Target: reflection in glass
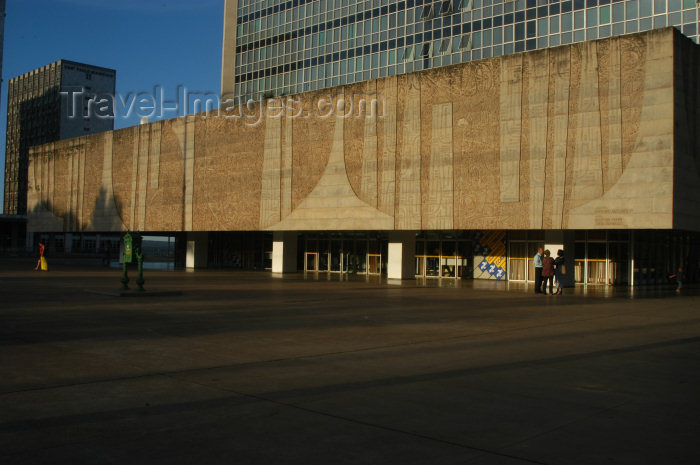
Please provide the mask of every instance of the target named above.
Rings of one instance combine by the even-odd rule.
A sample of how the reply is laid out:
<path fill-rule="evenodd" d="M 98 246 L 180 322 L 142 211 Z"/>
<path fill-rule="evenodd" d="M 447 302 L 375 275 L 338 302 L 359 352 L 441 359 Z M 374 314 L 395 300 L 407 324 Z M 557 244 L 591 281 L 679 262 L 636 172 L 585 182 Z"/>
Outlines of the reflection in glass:
<path fill-rule="evenodd" d="M 426 276 L 431 277 L 436 277 L 440 276 L 440 260 L 439 256 L 426 256 Z"/>

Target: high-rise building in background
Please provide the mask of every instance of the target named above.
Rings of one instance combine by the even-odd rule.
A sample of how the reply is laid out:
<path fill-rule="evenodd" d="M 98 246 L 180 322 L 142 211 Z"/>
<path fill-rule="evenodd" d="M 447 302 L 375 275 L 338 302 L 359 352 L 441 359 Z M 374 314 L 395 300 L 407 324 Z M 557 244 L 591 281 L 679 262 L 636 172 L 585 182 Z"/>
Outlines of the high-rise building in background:
<path fill-rule="evenodd" d="M 3 55 L 4 45 L 4 25 L 6 13 L 5 14 L 6 8 L 6 0 L 0 0 L 0 87 L 3 81 L 2 74 Z"/>
<path fill-rule="evenodd" d="M 8 86 L 8 102 L 5 165 L 4 214 L 26 214 L 27 174 L 29 147 L 59 140 L 97 133 L 113 129 L 114 125 L 114 118 L 98 118 L 89 114 L 87 106 L 88 100 L 98 94 L 115 94 L 116 70 L 62 60 L 53 63 L 11 79 Z"/>
<path fill-rule="evenodd" d="M 231 93 L 243 100 L 292 94 L 491 57 L 673 26 L 698 43 L 698 0 L 455 0 L 439 1 L 417 0 L 394 1 L 386 0 L 361 1 L 339 0 L 226 0 L 222 80 L 222 93 Z"/>

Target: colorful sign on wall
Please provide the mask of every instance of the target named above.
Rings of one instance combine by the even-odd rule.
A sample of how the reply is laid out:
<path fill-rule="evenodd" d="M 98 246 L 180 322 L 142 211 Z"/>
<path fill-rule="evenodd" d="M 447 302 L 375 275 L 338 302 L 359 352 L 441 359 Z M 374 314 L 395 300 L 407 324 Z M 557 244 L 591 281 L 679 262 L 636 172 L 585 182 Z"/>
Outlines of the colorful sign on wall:
<path fill-rule="evenodd" d="M 506 236 L 506 232 L 501 230 L 494 230 L 492 231 L 474 231 L 472 239 L 474 246 L 474 279 L 486 279 L 505 280 L 506 276 L 506 247 L 507 241 Z"/>

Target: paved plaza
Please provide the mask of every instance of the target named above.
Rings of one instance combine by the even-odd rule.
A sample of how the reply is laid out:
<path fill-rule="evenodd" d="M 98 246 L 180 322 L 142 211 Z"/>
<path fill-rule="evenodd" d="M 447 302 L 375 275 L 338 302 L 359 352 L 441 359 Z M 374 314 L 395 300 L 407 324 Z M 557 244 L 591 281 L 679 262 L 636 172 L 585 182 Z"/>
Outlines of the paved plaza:
<path fill-rule="evenodd" d="M 85 266 L 55 266 L 47 273 L 17 270 L 33 266 L 0 258 L 0 462 L 4 464 L 355 464 L 635 464 L 700 464 L 700 290 L 692 288 L 677 296 L 671 287 L 629 295 L 626 291 L 574 292 L 561 296 L 539 296 L 522 287 L 469 282 L 459 286 L 437 286 L 437 281 L 396 284 L 377 279 L 339 281 L 337 276 L 305 277 L 301 274 L 275 278 L 268 274 L 220 271 L 148 273 L 146 287 L 153 291 L 178 291 L 181 295 L 132 298 L 94 294 L 119 289 L 119 270 Z"/>

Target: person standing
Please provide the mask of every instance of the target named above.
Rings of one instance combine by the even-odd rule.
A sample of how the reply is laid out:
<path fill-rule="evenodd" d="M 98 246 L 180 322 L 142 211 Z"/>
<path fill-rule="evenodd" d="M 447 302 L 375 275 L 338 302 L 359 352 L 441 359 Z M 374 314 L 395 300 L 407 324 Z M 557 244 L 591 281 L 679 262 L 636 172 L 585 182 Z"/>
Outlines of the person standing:
<path fill-rule="evenodd" d="M 542 260 L 543 265 L 542 267 L 543 289 L 543 293 L 547 295 L 547 287 L 549 287 L 549 294 L 552 295 L 553 293 L 554 266 L 554 259 L 549 255 L 551 255 L 549 250 L 544 250 L 544 257 Z"/>
<path fill-rule="evenodd" d="M 542 262 L 543 254 L 543 249 L 541 246 L 533 259 L 535 268 L 535 293 L 541 293 L 542 283 L 542 274 L 543 260 Z"/>
<path fill-rule="evenodd" d="M 556 286 L 556 294 L 563 294 L 562 280 L 565 273 L 565 263 L 564 252 L 561 248 L 557 252 L 557 257 L 554 261 L 555 270 Z"/>

